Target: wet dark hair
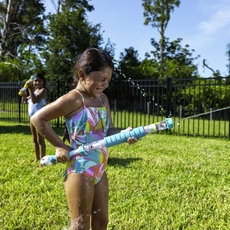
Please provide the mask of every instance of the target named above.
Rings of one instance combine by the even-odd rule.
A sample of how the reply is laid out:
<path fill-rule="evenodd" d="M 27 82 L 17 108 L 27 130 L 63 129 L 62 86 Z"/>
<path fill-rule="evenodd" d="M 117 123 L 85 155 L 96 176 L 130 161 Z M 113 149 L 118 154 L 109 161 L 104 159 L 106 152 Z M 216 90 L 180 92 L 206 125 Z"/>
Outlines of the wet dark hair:
<path fill-rule="evenodd" d="M 87 48 L 79 57 L 76 63 L 74 71 L 73 82 L 74 80 L 72 87 L 76 87 L 77 84 L 79 79 L 78 75 L 78 71 L 81 70 L 82 70 L 87 74 L 88 74 L 95 71 L 99 71 L 106 67 L 110 67 L 113 71 L 114 69 L 114 65 L 112 61 L 112 59 L 109 55 L 109 54 L 102 50 L 95 48 Z"/>
<path fill-rule="evenodd" d="M 39 73 L 34 73 L 34 76 L 37 77 L 38 77 L 43 80 L 43 87 L 45 87 L 46 83 L 46 82 L 45 78 L 43 74 L 38 72 Z"/>

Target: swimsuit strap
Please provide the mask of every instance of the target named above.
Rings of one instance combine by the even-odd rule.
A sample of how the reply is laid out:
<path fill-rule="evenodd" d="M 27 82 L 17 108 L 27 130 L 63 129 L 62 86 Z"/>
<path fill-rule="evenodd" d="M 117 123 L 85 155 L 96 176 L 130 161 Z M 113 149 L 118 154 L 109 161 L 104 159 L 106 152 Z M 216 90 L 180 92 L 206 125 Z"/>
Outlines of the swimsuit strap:
<path fill-rule="evenodd" d="M 81 95 L 81 96 L 84 108 L 85 106 L 86 108 L 84 98 L 82 94 L 76 89 L 73 90 L 77 92 Z"/>
<path fill-rule="evenodd" d="M 105 106 L 101 98 L 99 97 L 98 99 L 101 103 L 104 107 Z"/>
<path fill-rule="evenodd" d="M 82 99 L 82 100 L 84 107 L 86 107 L 85 104 L 84 98 L 82 94 L 76 89 L 73 90 L 77 92 L 81 95 Z M 104 107 L 105 106 L 101 98 L 98 98 L 98 99 L 103 106 Z"/>

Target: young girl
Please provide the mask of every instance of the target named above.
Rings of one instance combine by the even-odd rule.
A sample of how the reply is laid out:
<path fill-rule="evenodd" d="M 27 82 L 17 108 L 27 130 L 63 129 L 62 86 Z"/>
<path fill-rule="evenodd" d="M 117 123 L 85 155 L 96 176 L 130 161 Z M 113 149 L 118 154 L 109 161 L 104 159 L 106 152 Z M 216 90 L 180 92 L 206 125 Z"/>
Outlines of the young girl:
<path fill-rule="evenodd" d="M 40 73 L 36 73 L 35 75 L 34 73 L 35 78 L 32 82 L 27 80 L 26 84 L 28 88 L 29 95 L 28 98 L 26 93 L 23 93 L 22 98 L 23 103 L 27 103 L 28 101 L 28 113 L 30 118 L 40 109 L 46 104 L 47 93 L 47 89 L 45 87 L 45 80 L 44 76 Z M 39 161 L 46 153 L 46 147 L 44 137 L 38 132 L 37 132 L 30 119 L 30 127 L 33 139 L 35 150 L 35 161 Z"/>
<path fill-rule="evenodd" d="M 108 182 L 105 170 L 108 158 L 107 148 L 92 151 L 88 153 L 78 154 L 69 159 L 68 153 L 71 149 L 75 149 L 82 145 L 103 139 L 107 135 L 118 133 L 120 131 L 114 128 L 111 118 L 109 105 L 107 97 L 103 92 L 109 85 L 114 67 L 111 58 L 103 51 L 93 48 L 89 48 L 80 56 L 76 64 L 74 76 L 75 80 L 75 88 L 68 93 L 39 111 L 32 117 L 31 121 L 36 128 L 56 149 L 57 162 L 63 162 L 67 161 L 67 166 L 64 175 L 64 183 L 71 219 L 71 230 L 83 229 L 102 230 L 107 229 L 108 219 Z M 64 116 L 69 135 L 71 147 L 67 146 L 55 133 L 49 124 L 49 120 L 54 119 L 61 116 Z M 126 140 L 131 144 L 138 140 L 133 137 Z"/>

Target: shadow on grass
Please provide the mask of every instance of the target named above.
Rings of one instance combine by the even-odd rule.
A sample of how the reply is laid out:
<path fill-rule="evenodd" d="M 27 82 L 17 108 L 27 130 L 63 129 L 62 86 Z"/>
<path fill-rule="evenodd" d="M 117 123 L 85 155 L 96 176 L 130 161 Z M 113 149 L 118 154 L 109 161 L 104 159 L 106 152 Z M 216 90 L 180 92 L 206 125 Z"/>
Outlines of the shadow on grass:
<path fill-rule="evenodd" d="M 122 166 L 124 167 L 129 165 L 130 163 L 141 160 L 141 158 L 119 158 L 113 157 L 108 159 L 108 164 L 112 166 Z"/>
<path fill-rule="evenodd" d="M 8 125 L 10 126 L 4 125 L 6 126 L 0 126 L 0 134 L 14 133 L 21 134 L 27 134 L 25 135 L 31 134 L 30 128 L 29 125 Z M 63 135 L 63 128 L 53 128 L 55 132 L 56 133 L 61 136 Z"/>
<path fill-rule="evenodd" d="M 10 125 L 8 126 L 0 126 L 0 134 L 9 133 L 27 134 L 31 134 L 30 129 L 31 128 L 27 125 L 13 125 L 15 126 Z"/>

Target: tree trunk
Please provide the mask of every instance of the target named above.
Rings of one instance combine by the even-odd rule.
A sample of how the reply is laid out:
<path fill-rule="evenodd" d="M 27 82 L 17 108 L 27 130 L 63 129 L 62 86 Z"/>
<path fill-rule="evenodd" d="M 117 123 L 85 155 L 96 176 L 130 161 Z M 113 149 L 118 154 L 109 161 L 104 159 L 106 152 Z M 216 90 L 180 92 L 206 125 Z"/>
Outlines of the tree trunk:
<path fill-rule="evenodd" d="M 1 41 L 0 54 L 0 59 L 2 62 L 3 58 L 7 52 L 7 44 L 6 44 L 7 39 L 9 32 L 8 34 L 9 28 L 9 24 L 10 26 L 12 16 L 11 13 L 12 4 L 12 0 L 10 0 L 8 1 L 7 10 L 4 23 L 3 28 Z"/>

